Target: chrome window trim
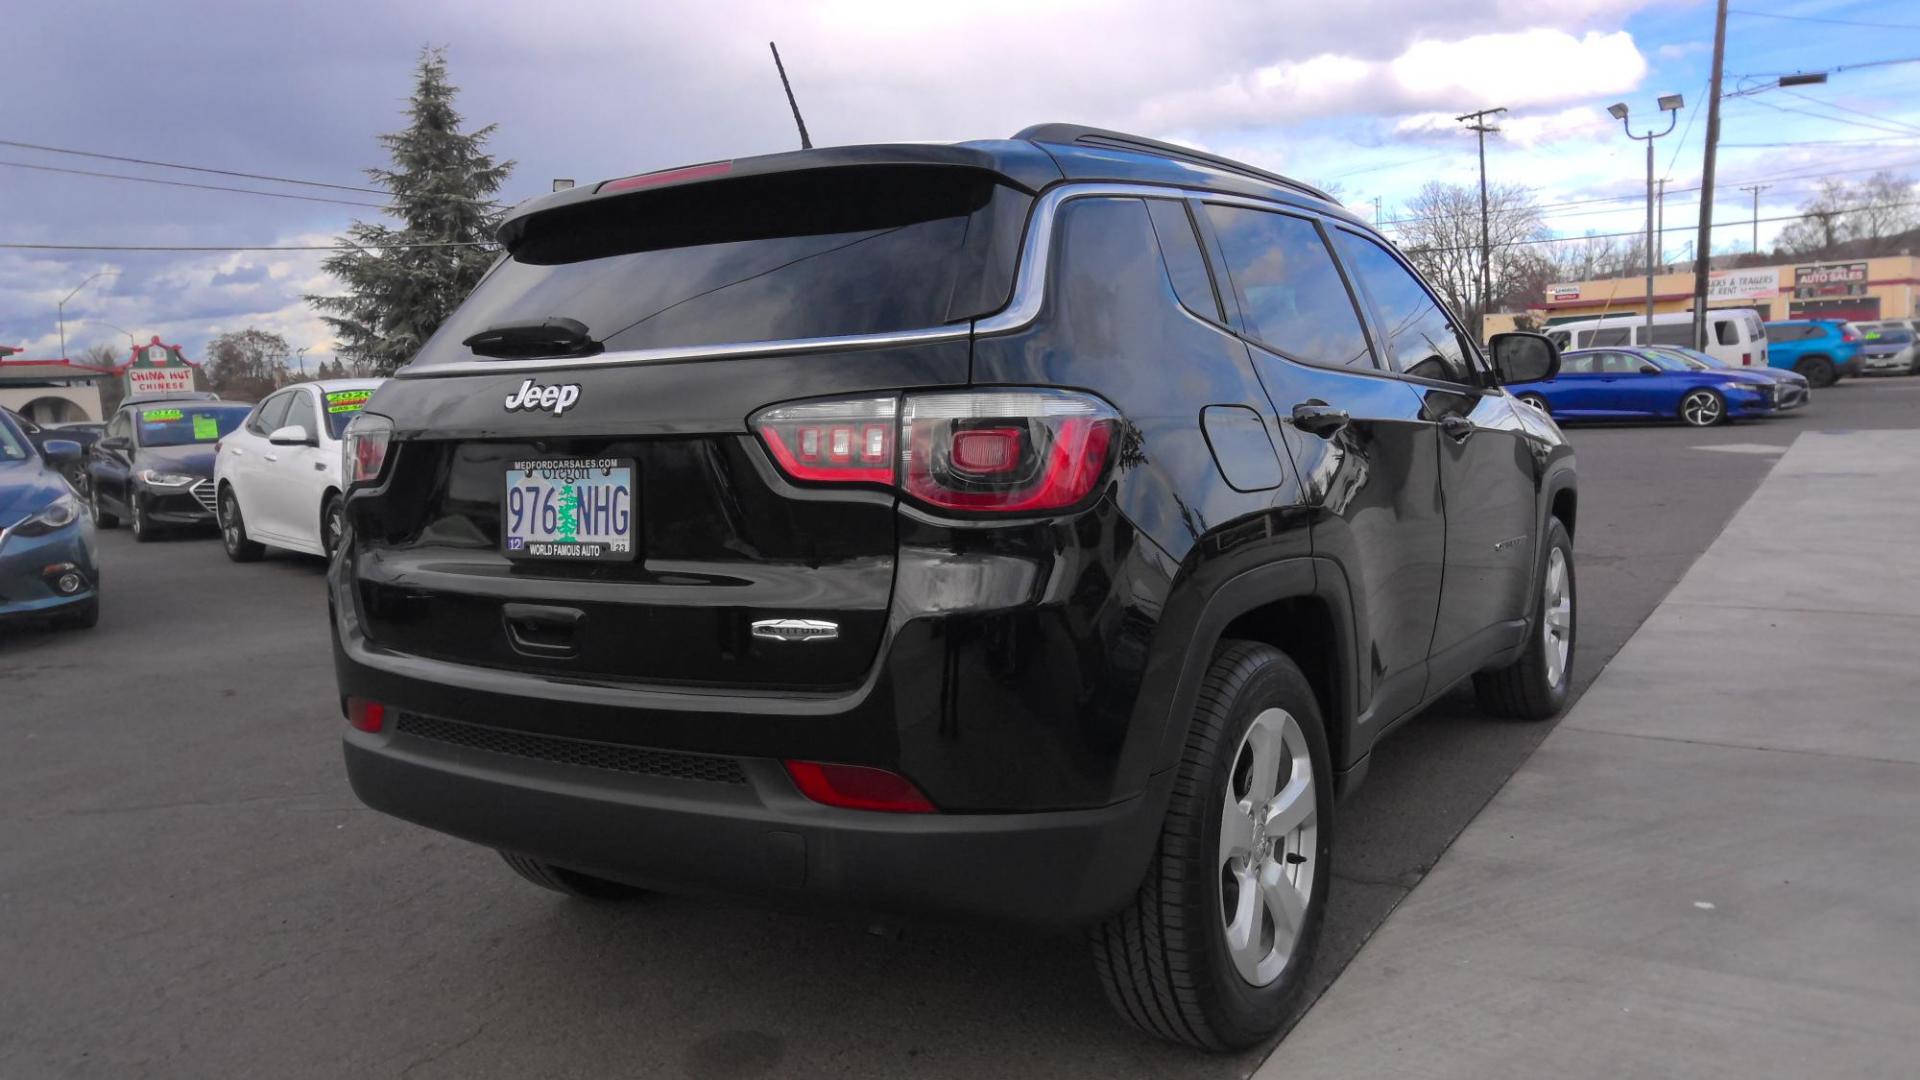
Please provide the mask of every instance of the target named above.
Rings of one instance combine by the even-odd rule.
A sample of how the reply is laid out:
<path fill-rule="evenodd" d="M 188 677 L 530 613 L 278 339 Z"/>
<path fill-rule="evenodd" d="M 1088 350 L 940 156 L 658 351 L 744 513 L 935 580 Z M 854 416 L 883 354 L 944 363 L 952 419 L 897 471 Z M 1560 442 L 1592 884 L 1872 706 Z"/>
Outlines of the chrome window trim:
<path fill-rule="evenodd" d="M 407 379 L 479 374 L 500 374 L 589 369 L 732 357 L 796 355 L 816 352 L 873 349 L 1007 334 L 1026 329 L 1036 321 L 1044 303 L 1055 221 L 1061 206 L 1072 199 L 1092 197 L 1145 197 L 1204 200 L 1259 209 L 1288 209 L 1307 214 L 1318 213 L 1316 208 L 1178 186 L 1104 182 L 1083 182 L 1058 185 L 1041 193 L 1029 215 L 1009 303 L 1000 311 L 968 323 L 880 333 L 615 351 L 587 357 L 559 357 L 518 360 L 469 360 L 423 367 L 403 366 L 393 377 Z"/>

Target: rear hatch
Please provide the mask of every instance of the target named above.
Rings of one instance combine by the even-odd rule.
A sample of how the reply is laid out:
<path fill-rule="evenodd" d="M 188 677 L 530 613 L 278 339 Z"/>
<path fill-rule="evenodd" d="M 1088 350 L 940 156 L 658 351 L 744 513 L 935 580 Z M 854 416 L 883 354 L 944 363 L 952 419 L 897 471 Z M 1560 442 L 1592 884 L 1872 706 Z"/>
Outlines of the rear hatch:
<path fill-rule="evenodd" d="M 1005 305 L 1031 192 L 1003 174 L 953 162 L 836 161 L 829 152 L 826 166 L 722 176 L 571 201 L 514 220 L 502 231 L 511 251 L 367 410 L 394 420 L 394 441 L 381 488 L 354 498 L 353 576 L 364 629 L 376 647 L 455 663 L 584 679 L 709 688 L 832 690 L 862 681 L 884 637 L 897 546 L 893 496 L 884 485 L 811 486 L 784 478 L 746 424 L 751 413 L 776 403 L 967 383 L 970 320 Z M 543 557 L 516 535 L 516 513 L 546 513 L 537 483 L 524 499 L 507 489 L 544 463 L 599 476 L 584 499 L 606 529 L 628 526 L 594 558 Z M 488 359 L 461 343 L 485 331 L 559 319 L 599 352 L 577 358 Z M 757 345 L 854 335 L 865 341 Z"/>

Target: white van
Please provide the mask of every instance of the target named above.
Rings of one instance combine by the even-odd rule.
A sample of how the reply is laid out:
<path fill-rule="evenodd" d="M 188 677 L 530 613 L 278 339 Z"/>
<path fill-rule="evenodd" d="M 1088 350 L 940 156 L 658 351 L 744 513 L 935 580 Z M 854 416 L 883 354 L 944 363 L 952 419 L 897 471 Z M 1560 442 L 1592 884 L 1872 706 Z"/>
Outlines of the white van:
<path fill-rule="evenodd" d="M 1611 315 L 1603 318 L 1568 322 L 1547 327 L 1545 333 L 1563 349 L 1640 345 L 1670 345 L 1692 347 L 1692 312 L 1658 313 L 1654 315 L 1651 342 L 1648 338 L 1645 313 Z M 1725 309 L 1708 311 L 1708 342 L 1704 351 L 1731 366 L 1760 368 L 1769 365 L 1766 332 L 1758 313 L 1751 309 Z"/>

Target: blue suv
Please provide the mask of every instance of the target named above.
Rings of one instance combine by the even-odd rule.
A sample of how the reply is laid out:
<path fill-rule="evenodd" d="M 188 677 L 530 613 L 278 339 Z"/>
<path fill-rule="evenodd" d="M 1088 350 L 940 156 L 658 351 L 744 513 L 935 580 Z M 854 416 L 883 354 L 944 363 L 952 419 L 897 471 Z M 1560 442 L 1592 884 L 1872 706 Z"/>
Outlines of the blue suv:
<path fill-rule="evenodd" d="M 1811 319 L 1770 322 L 1765 324 L 1768 343 L 1769 366 L 1794 371 L 1804 376 L 1814 388 L 1830 386 L 1845 376 L 1857 376 L 1862 372 L 1864 335 L 1848 321 Z"/>

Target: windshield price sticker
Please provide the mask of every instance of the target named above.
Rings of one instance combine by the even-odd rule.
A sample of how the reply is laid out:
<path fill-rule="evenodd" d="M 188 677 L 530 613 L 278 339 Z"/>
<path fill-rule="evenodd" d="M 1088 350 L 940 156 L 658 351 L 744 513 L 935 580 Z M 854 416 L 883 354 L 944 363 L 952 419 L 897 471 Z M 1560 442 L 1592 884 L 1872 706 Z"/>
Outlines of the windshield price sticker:
<path fill-rule="evenodd" d="M 327 412 L 334 414 L 359 411 L 363 409 L 374 392 L 370 389 L 327 392 L 324 396 Z"/>
<path fill-rule="evenodd" d="M 142 411 L 142 421 L 148 423 L 159 423 L 182 420 L 183 416 L 182 410 L 177 409 L 155 409 Z"/>
<path fill-rule="evenodd" d="M 219 425 L 216 417 L 202 413 L 195 413 L 192 418 L 193 437 L 197 441 L 216 439 L 220 437 Z"/>

